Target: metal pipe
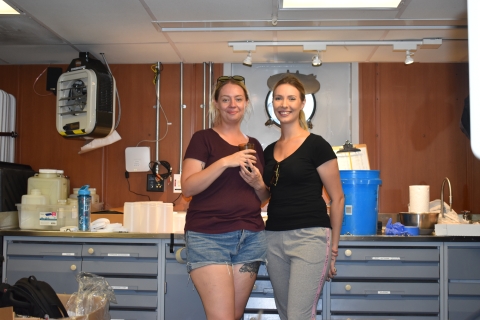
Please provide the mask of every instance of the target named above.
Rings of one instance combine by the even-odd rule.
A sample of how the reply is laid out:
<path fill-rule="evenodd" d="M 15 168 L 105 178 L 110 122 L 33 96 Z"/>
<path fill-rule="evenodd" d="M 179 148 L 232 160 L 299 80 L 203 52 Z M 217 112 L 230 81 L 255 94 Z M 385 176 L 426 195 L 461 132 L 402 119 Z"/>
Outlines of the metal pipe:
<path fill-rule="evenodd" d="M 180 138 L 179 159 L 179 172 L 181 175 L 182 169 L 182 165 L 183 145 L 183 110 L 185 107 L 183 104 L 183 62 L 181 62 L 180 65 Z"/>
<path fill-rule="evenodd" d="M 206 88 L 206 62 L 203 62 L 203 103 L 201 108 L 203 109 L 203 119 L 202 128 L 205 129 L 206 121 L 206 92 L 205 94 Z"/>
<path fill-rule="evenodd" d="M 445 217 L 444 212 L 445 211 L 444 206 L 444 190 L 445 182 L 448 182 L 449 194 L 449 207 L 450 205 L 449 213 L 452 209 L 452 203 L 453 201 L 452 196 L 452 192 L 450 180 L 446 177 L 445 178 L 442 183 L 441 191 L 441 195 L 440 199 L 441 203 L 440 213 L 442 214 L 442 217 Z"/>
<path fill-rule="evenodd" d="M 209 95 L 208 108 L 209 128 L 213 127 L 212 126 L 212 120 L 209 112 L 210 110 L 212 98 L 212 82 L 213 70 L 213 66 L 212 62 L 209 62 Z"/>
<path fill-rule="evenodd" d="M 157 162 L 159 159 L 159 142 L 160 136 L 159 138 L 160 126 L 159 118 L 160 112 L 160 62 L 157 62 L 156 69 L 156 122 L 156 136 L 155 141 L 156 139 L 155 148 L 156 148 L 155 153 L 156 156 L 155 159 Z M 155 173 L 158 173 L 159 167 L 158 169 L 158 165 L 156 168 L 157 172 Z"/>

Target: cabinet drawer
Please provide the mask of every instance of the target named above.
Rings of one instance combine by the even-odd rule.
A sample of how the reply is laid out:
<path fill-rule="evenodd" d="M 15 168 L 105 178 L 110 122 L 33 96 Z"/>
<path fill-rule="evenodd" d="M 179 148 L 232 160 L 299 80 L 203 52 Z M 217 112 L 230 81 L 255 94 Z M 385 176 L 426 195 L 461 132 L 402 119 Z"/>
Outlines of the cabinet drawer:
<path fill-rule="evenodd" d="M 7 246 L 7 256 L 24 256 L 47 257 L 81 257 L 82 245 L 78 244 L 69 244 L 35 243 L 25 243 L 9 242 Z"/>
<path fill-rule="evenodd" d="M 328 319 L 331 320 L 440 320 L 439 316 L 395 316 L 391 315 L 385 316 L 371 316 L 351 315 L 347 316 L 343 315 L 341 316 L 332 316 Z"/>
<path fill-rule="evenodd" d="M 439 262 L 440 258 L 440 252 L 438 248 L 406 248 L 390 247 L 374 248 L 370 247 L 366 248 L 362 247 L 340 247 L 337 261 L 371 261 L 394 262 Z"/>
<path fill-rule="evenodd" d="M 69 294 L 78 291 L 78 283 L 76 280 L 76 276 L 81 270 L 81 261 L 80 257 L 74 258 L 72 257 L 59 260 L 47 259 L 32 259 L 29 257 L 14 257 L 7 257 L 6 266 L 6 282 L 13 285 L 19 279 L 33 275 L 39 280 L 44 281 L 51 285 L 56 293 L 65 293 Z"/>
<path fill-rule="evenodd" d="M 480 301 L 480 283 L 462 283 L 450 282 L 448 286 L 448 292 L 449 296 L 476 296 Z"/>
<path fill-rule="evenodd" d="M 438 262 L 427 263 L 417 262 L 396 262 L 375 261 L 353 262 L 338 261 L 335 265 L 337 269 L 337 276 L 334 278 L 338 280 L 345 279 L 364 279 L 368 278 L 373 279 L 396 279 L 429 280 L 438 280 L 440 273 L 440 267 Z"/>
<path fill-rule="evenodd" d="M 126 308 L 131 309 L 152 309 L 152 310 L 157 308 L 157 303 L 158 299 L 157 292 L 143 292 L 139 293 L 135 291 L 116 291 L 115 294 L 117 304 L 110 303 L 110 309 Z"/>
<path fill-rule="evenodd" d="M 438 295 L 437 297 L 415 296 L 403 296 L 400 300 L 398 296 L 381 296 L 377 295 L 355 296 L 331 296 L 331 313 L 344 313 L 357 314 L 368 313 L 379 314 L 379 313 L 387 315 L 392 314 L 429 314 L 427 313 L 438 315 L 440 306 Z"/>
<path fill-rule="evenodd" d="M 448 303 L 448 313 L 449 319 L 456 320 L 462 320 L 466 319 L 471 320 L 480 318 L 480 297 L 467 297 L 449 296 Z"/>
<path fill-rule="evenodd" d="M 140 258 L 158 258 L 158 247 L 155 245 L 115 245 L 93 244 L 84 244 L 82 250 L 82 255 L 85 257 L 98 257 L 121 258 L 127 257 Z"/>
<path fill-rule="evenodd" d="M 448 279 L 467 280 L 480 280 L 480 268 L 472 267 L 480 265 L 480 247 L 474 248 L 448 248 Z"/>
<path fill-rule="evenodd" d="M 256 280 L 254 286 L 252 290 L 252 293 L 267 294 L 273 294 L 273 289 L 270 281 L 268 280 Z"/>
<path fill-rule="evenodd" d="M 141 311 L 131 311 L 115 310 L 111 310 L 109 311 L 111 319 L 112 320 L 157 320 L 157 312 Z"/>
<path fill-rule="evenodd" d="M 154 292 L 158 291 L 158 283 L 156 279 L 130 278 L 115 278 L 107 277 L 106 279 L 109 285 L 114 289 L 116 294 L 121 291 L 152 291 Z"/>
<path fill-rule="evenodd" d="M 140 276 L 138 275 L 147 276 L 156 276 L 158 273 L 158 260 L 139 260 L 135 259 L 133 260 L 125 258 L 124 259 L 120 258 L 112 260 L 100 260 L 96 259 L 88 261 L 86 257 L 82 263 L 82 271 L 97 274 L 102 276 L 109 275 L 117 275 Z"/>
<path fill-rule="evenodd" d="M 276 310 L 276 307 L 275 302 L 273 297 L 260 297 L 251 295 L 247 303 L 246 310 Z M 320 311 L 322 310 L 322 299 L 319 299 L 317 306 L 317 310 Z"/>
<path fill-rule="evenodd" d="M 385 296 L 392 295 L 439 296 L 440 292 L 439 283 L 399 283 L 377 282 L 337 282 L 333 281 L 330 288 L 331 295 L 380 295 Z"/>
<path fill-rule="evenodd" d="M 245 313 L 243 317 L 244 320 L 280 320 L 280 318 L 278 314 L 262 314 L 261 317 L 256 313 Z M 321 315 L 317 315 L 316 320 L 321 320 L 322 318 L 322 316 Z M 341 319 L 344 320 L 346 319 Z"/>

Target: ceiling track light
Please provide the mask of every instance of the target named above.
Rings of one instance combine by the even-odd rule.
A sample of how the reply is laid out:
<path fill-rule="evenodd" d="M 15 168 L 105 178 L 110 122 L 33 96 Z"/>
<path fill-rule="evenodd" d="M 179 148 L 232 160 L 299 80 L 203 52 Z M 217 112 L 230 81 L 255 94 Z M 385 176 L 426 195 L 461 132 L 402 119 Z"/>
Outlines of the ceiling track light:
<path fill-rule="evenodd" d="M 247 57 L 244 59 L 243 64 L 244 65 L 250 67 L 252 66 L 252 62 L 251 51 L 249 51 Z"/>
<path fill-rule="evenodd" d="M 261 42 L 248 41 L 246 42 L 229 42 L 228 46 L 233 47 L 233 51 L 248 51 L 249 53 L 243 64 L 251 67 L 252 60 L 251 57 L 251 51 L 255 51 L 257 46 L 270 46 L 274 47 L 283 46 L 303 46 L 303 51 L 317 51 L 318 54 L 320 51 L 326 51 L 328 46 L 393 46 L 393 51 L 406 51 L 407 55 L 405 61 L 406 65 L 413 63 L 412 53 L 411 50 L 415 50 L 419 47 L 422 49 L 438 49 L 442 44 L 442 39 L 438 38 L 427 38 L 420 40 L 400 40 L 390 41 L 386 40 L 368 41 L 359 40 L 351 41 L 309 41 Z M 312 65 L 317 66 L 321 65 L 320 55 L 319 54 L 312 58 Z M 319 64 L 317 64 L 317 59 L 318 57 Z"/>
<path fill-rule="evenodd" d="M 415 54 L 412 52 L 409 51 L 411 50 L 406 50 L 406 54 L 405 63 L 407 65 L 412 64 L 414 61 L 415 60 L 411 57 Z"/>
<path fill-rule="evenodd" d="M 312 66 L 317 67 L 321 65 L 322 63 L 321 59 L 320 58 L 320 54 L 318 51 L 317 54 L 312 57 Z"/>

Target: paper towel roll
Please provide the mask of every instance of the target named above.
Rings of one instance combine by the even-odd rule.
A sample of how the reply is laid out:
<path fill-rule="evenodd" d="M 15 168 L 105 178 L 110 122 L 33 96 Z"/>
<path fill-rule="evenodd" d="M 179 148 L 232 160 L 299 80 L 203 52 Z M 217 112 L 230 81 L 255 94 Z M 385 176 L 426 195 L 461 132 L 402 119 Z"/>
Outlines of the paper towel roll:
<path fill-rule="evenodd" d="M 429 212 L 429 206 L 430 198 L 429 185 L 410 185 L 409 188 L 409 212 L 416 213 L 424 213 Z"/>

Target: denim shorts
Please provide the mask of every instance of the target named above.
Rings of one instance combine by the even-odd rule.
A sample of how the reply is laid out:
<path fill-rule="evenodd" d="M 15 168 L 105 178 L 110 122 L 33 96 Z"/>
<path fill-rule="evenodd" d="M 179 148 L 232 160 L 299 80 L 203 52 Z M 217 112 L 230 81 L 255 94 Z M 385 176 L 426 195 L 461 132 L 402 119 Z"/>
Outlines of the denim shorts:
<path fill-rule="evenodd" d="M 256 232 L 245 230 L 240 230 L 231 232 L 218 234 L 210 234 L 187 231 L 185 235 L 187 263 L 187 269 L 188 273 L 197 268 L 214 264 L 223 264 L 230 265 L 250 263 L 257 261 L 264 262 L 266 255 L 266 242 L 265 231 Z"/>

